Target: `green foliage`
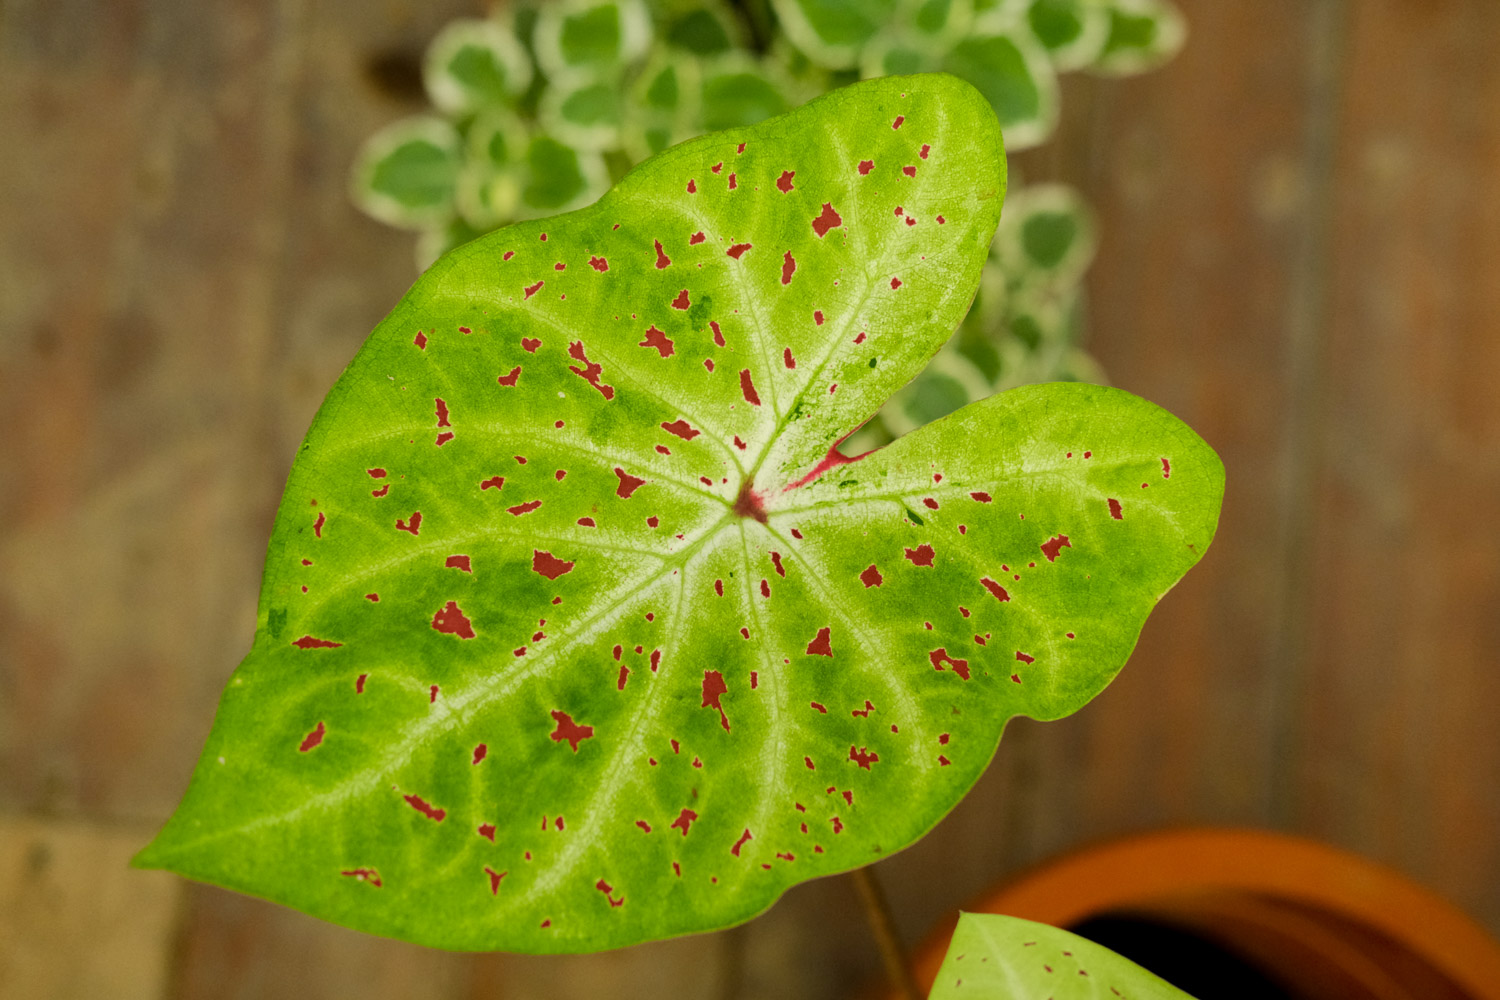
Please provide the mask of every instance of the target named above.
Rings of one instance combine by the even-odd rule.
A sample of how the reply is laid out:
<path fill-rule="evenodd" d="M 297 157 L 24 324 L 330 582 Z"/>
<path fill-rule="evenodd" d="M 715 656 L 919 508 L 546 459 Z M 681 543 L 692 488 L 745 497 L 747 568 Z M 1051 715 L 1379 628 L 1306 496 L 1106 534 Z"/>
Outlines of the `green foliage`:
<path fill-rule="evenodd" d="M 1047 996 L 1062 1000 L 1115 1000 L 1121 996 L 1135 1000 L 1192 1000 L 1190 996 L 1140 966 L 1089 940 L 1051 926 L 1004 915 L 962 913 L 928 1000 L 988 1000 L 1000 997 Z"/>
<path fill-rule="evenodd" d="M 927 363 L 961 319 L 989 261 L 1006 179 L 999 127 L 980 93 L 952 77 L 868 80 L 759 125 L 691 140 L 649 160 L 589 208 L 478 237 L 436 262 L 380 325 L 330 392 L 296 459 L 271 538 L 253 648 L 230 682 L 184 803 L 138 862 L 258 895 L 355 928 L 448 948 L 551 952 L 596 950 L 743 922 L 799 881 L 859 867 L 914 842 L 958 802 L 988 765 L 1008 718 L 1056 719 L 1078 709 L 1120 670 L 1151 607 L 1208 548 L 1224 484 L 1218 457 L 1180 421 L 1133 395 L 1089 384 L 1030 386 L 973 403 L 856 462 L 841 459 L 836 443 Z M 1083 230 L 1052 225 L 1035 241 L 1021 225 L 1020 250 L 1062 269 Z M 1067 214 L 1042 203 L 1027 218 Z"/>

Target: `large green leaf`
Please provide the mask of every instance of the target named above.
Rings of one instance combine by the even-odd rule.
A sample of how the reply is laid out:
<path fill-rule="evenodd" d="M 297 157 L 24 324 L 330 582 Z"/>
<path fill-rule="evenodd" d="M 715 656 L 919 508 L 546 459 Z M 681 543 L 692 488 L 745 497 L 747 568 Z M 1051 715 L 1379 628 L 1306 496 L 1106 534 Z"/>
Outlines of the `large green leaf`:
<path fill-rule="evenodd" d="M 1118 1000 L 1193 1000 L 1190 996 L 1141 967 L 1097 943 L 1051 926 L 1004 915 L 962 913 L 928 1000 L 957 1000 L 1044 996 L 1060 1000 Z"/>
<path fill-rule="evenodd" d="M 795 883 L 862 865 L 914 842 L 952 807 L 983 771 L 1010 716 L 1057 717 L 1078 708 L 1120 669 L 1150 608 L 1210 543 L 1223 480 L 1217 456 L 1177 419 L 1126 393 L 1085 386 L 1039 386 L 977 403 L 856 462 L 832 449 L 931 358 L 967 309 L 999 214 L 1005 176 L 999 129 L 982 95 L 952 77 L 878 79 L 837 91 L 780 119 L 678 145 L 642 165 L 595 205 L 571 215 L 512 226 L 462 246 L 435 264 L 376 330 L 329 395 L 296 459 L 271 541 L 253 650 L 232 679 L 184 803 L 139 862 L 270 898 L 350 926 L 443 947 L 551 952 L 599 949 L 740 923 Z"/>

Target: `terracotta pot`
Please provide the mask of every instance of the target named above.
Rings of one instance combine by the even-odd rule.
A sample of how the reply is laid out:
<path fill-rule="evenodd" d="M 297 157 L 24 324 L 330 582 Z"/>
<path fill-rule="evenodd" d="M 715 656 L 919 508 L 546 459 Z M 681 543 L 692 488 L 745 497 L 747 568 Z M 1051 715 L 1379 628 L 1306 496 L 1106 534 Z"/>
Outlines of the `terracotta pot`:
<path fill-rule="evenodd" d="M 963 908 L 972 912 L 1005 913 L 1066 928 L 1105 914 L 1139 919 L 1188 931 L 1244 958 L 1303 997 L 1360 1000 L 1500 1000 L 1500 943 L 1454 906 L 1401 875 L 1359 857 L 1313 841 L 1252 830 L 1183 830 L 1135 837 L 1084 850 L 1034 869 Z M 952 915 L 912 957 L 919 983 L 928 990 L 943 959 L 957 914 Z"/>

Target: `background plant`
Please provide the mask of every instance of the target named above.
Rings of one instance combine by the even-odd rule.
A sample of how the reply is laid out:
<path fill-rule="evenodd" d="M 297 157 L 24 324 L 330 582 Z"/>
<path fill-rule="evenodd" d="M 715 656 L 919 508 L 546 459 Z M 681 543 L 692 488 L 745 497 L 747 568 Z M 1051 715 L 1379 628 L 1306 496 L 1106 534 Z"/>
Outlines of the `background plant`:
<path fill-rule="evenodd" d="M 397 121 L 369 138 L 354 165 L 351 188 L 355 202 L 378 220 L 417 231 L 416 262 L 422 270 L 446 250 L 515 220 L 551 215 L 589 205 L 636 163 L 673 144 L 711 130 L 754 124 L 855 79 L 928 71 L 949 71 L 976 86 L 995 110 L 1012 153 L 1049 140 L 1060 117 L 1058 75 L 1078 70 L 1112 77 L 1144 72 L 1173 57 L 1185 38 L 1185 21 L 1169 0 L 563 0 L 501 5 L 489 18 L 456 20 L 443 29 L 428 47 L 422 75 L 435 112 Z M 1096 247 L 1096 224 L 1085 200 L 1064 184 L 1025 185 L 1013 174 L 1006 212 L 992 246 L 976 302 L 959 330 L 927 368 L 847 443 L 849 452 L 867 450 L 994 392 L 1039 381 L 1104 381 L 1104 374 L 1083 348 L 1086 310 L 1082 282 Z"/>

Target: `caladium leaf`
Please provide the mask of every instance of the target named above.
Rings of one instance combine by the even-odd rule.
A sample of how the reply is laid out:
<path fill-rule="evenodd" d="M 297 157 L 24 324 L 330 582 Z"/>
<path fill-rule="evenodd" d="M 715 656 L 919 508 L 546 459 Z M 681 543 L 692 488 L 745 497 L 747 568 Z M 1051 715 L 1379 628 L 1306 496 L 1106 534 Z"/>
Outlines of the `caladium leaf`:
<path fill-rule="evenodd" d="M 930 1000 L 986 1000 L 999 997 L 1048 996 L 1060 1000 L 1113 1000 L 1122 996 L 1134 1000 L 1193 1000 L 1188 994 L 1113 951 L 1087 939 L 1051 926 L 1005 915 L 962 913 L 945 957 L 929 996 Z"/>
<path fill-rule="evenodd" d="M 834 446 L 931 358 L 969 306 L 998 216 L 1006 178 L 999 129 L 985 99 L 956 78 L 929 75 L 858 83 L 765 124 L 699 138 L 648 160 L 595 205 L 567 216 L 512 226 L 462 246 L 434 264 L 373 334 L 328 396 L 296 459 L 270 544 L 254 648 L 232 679 L 184 803 L 138 861 L 279 901 L 353 927 L 449 948 L 550 952 L 594 950 L 743 922 L 799 881 L 860 866 L 913 842 L 952 807 L 985 769 L 1008 717 L 1054 718 L 1077 709 L 1119 670 L 1149 609 L 1210 543 L 1222 484 L 1217 456 L 1177 419 L 1126 393 L 1087 386 L 1039 386 L 977 403 L 856 462 Z"/>

